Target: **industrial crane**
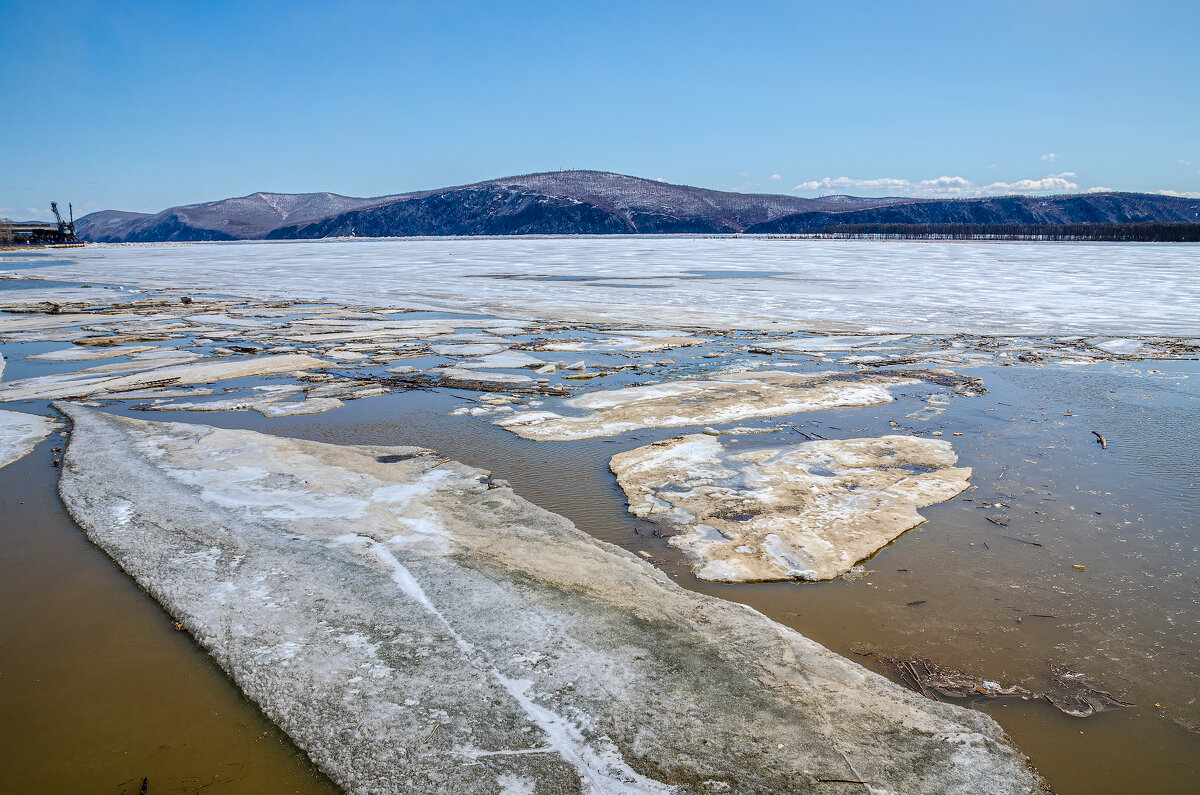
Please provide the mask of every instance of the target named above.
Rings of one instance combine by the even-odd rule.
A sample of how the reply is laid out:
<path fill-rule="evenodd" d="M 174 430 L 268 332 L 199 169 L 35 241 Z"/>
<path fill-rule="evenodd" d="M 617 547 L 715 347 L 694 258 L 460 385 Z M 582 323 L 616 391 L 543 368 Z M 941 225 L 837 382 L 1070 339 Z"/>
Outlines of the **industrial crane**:
<path fill-rule="evenodd" d="M 73 205 L 69 202 L 69 222 L 64 222 L 59 211 L 58 206 L 56 201 L 52 201 L 50 207 L 56 219 L 59 233 L 69 239 L 76 239 L 75 227 L 73 219 Z"/>

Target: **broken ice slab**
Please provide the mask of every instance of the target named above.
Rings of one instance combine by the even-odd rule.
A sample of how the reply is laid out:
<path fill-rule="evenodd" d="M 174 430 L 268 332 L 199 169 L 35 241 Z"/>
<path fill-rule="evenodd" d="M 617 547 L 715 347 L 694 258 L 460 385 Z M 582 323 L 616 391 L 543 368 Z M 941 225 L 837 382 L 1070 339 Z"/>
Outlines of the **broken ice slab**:
<path fill-rule="evenodd" d="M 492 354 L 499 354 L 509 349 L 507 345 L 483 343 L 446 343 L 444 344 L 434 344 L 429 347 L 435 354 L 453 356 L 486 356 Z"/>
<path fill-rule="evenodd" d="M 949 442 L 907 436 L 811 441 L 780 447 L 733 453 L 712 435 L 694 434 L 648 445 L 613 456 L 610 466 L 628 498 L 631 512 L 677 531 L 668 541 L 686 554 L 699 578 L 712 581 L 823 580 L 839 576 L 924 520 L 916 509 L 953 498 L 968 487 L 971 469 L 954 467 L 957 459 Z"/>
<path fill-rule="evenodd" d="M 1129 356 L 1137 354 L 1142 351 L 1145 346 L 1144 342 L 1140 340 L 1127 338 L 1112 338 L 1097 337 L 1086 340 L 1086 344 L 1110 354 L 1117 356 Z"/>
<path fill-rule="evenodd" d="M 344 403 L 341 399 L 334 397 L 310 397 L 301 401 L 273 402 L 255 405 L 254 410 L 267 417 L 272 418 L 298 416 L 315 414 L 341 407 Z"/>
<path fill-rule="evenodd" d="M 523 411 L 495 422 L 522 437 L 540 441 L 564 441 L 615 435 L 641 428 L 713 425 L 827 409 L 868 406 L 892 402 L 889 387 L 919 383 L 915 378 L 827 373 L 806 374 L 782 371 L 720 373 L 704 380 L 686 380 L 589 393 L 564 401 L 565 406 L 589 412 L 583 416 L 565 416 L 549 411 Z"/>
<path fill-rule="evenodd" d="M 416 448 L 339 446 L 190 424 L 146 422 L 61 404 L 75 424 L 60 484 L 66 506 L 88 534 L 191 632 L 233 679 L 333 780 L 350 792 L 494 792 L 518 782 L 525 792 L 703 792 L 725 782 L 736 791 L 790 792 L 820 789 L 820 779 L 861 779 L 880 791 L 1039 793 L 1041 783 L 990 716 L 928 701 L 743 606 L 684 590 L 636 556 L 584 534 L 563 518 L 540 509 L 477 470 Z"/>
<path fill-rule="evenodd" d="M 868 336 L 862 335 L 828 336 L 807 336 L 790 339 L 761 341 L 754 344 L 754 348 L 784 352 L 800 352 L 819 353 L 848 351 L 863 347 L 908 339 L 912 335 L 906 334 Z"/>
<path fill-rule="evenodd" d="M 530 388 L 538 385 L 531 377 L 518 374 L 483 372 L 462 368 L 446 367 L 429 372 L 439 377 L 441 385 L 448 387 L 457 388 L 485 390 L 505 390 L 515 388 Z"/>
<path fill-rule="evenodd" d="M 536 367 L 540 368 L 546 365 L 545 361 L 522 351 L 511 350 L 484 355 L 476 360 L 470 360 L 463 363 L 464 367 L 470 369 L 515 369 Z"/>
<path fill-rule="evenodd" d="M 0 469 L 28 454 L 54 430 L 61 425 L 60 421 L 43 416 L 14 411 L 0 410 Z"/>
<path fill-rule="evenodd" d="M 85 361 L 119 357 L 153 350 L 159 346 L 149 345 L 133 345 L 129 346 L 99 347 L 73 347 L 28 355 L 27 359 L 36 360 L 59 361 Z"/>
<path fill-rule="evenodd" d="M 201 362 L 193 364 L 170 364 L 163 366 L 167 360 L 139 364 L 143 371 L 128 375 L 112 375 L 112 365 L 68 373 L 23 379 L 0 385 L 0 401 L 11 401 L 89 397 L 153 387 L 213 383 L 221 380 L 308 370 L 328 366 L 328 362 L 301 354 L 284 354 L 215 362 Z M 129 369 L 131 365 L 123 363 L 119 367 Z"/>
<path fill-rule="evenodd" d="M 588 339 L 552 339 L 529 344 L 523 347 L 528 350 L 552 352 L 561 351 L 628 352 L 628 353 L 655 352 L 697 346 L 712 341 L 711 338 L 677 335 L 663 336 L 662 332 L 612 332 L 623 336 Z"/>

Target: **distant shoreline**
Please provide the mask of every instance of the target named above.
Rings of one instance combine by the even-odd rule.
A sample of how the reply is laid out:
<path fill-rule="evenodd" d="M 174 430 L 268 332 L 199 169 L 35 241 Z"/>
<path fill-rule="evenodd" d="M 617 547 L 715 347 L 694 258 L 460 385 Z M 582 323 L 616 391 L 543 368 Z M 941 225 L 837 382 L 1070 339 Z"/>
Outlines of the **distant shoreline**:
<path fill-rule="evenodd" d="M 831 226 L 779 237 L 805 239 L 939 240 L 1070 242 L 1090 241 L 1113 242 L 1200 242 L 1200 223 L 1166 223 L 1144 222 L 1140 223 L 1041 224 L 1035 225 L 1001 224 L 867 224 Z"/>
<path fill-rule="evenodd" d="M 60 243 L 38 244 L 0 244 L 0 251 L 33 250 L 52 248 L 78 248 L 86 246 L 89 243 L 85 242 Z"/>

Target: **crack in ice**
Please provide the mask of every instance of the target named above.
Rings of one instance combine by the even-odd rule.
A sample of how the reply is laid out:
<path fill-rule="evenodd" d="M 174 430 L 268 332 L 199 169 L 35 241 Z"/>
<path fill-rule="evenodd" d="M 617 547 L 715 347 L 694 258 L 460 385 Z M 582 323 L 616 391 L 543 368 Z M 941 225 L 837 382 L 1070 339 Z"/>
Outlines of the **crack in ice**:
<path fill-rule="evenodd" d="M 401 591 L 422 607 L 442 625 L 465 654 L 481 659 L 489 673 L 516 701 L 531 721 L 535 723 L 549 739 L 548 747 L 510 752 L 519 753 L 554 751 L 575 768 L 581 778 L 586 792 L 605 793 L 611 792 L 652 794 L 675 792 L 674 788 L 639 774 L 627 765 L 614 746 L 598 751 L 588 747 L 579 729 L 568 719 L 536 703 L 527 692 L 534 682 L 510 678 L 501 673 L 486 655 L 459 634 L 432 602 L 420 584 L 405 565 L 382 543 L 358 534 L 348 534 L 335 538 L 333 542 L 347 545 L 363 544 L 386 566 L 391 569 L 391 578 Z"/>

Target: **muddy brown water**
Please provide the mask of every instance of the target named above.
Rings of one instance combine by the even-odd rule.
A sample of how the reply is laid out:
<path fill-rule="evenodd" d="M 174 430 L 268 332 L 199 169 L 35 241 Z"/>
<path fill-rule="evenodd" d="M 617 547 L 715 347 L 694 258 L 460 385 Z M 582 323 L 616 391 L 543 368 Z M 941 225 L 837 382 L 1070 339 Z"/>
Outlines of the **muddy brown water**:
<path fill-rule="evenodd" d="M 941 430 L 973 472 L 973 488 L 956 500 L 921 510 L 928 520 L 865 563 L 864 577 L 827 583 L 728 585 L 701 582 L 651 525 L 632 518 L 606 463 L 613 453 L 679 434 L 680 430 L 642 430 L 613 439 L 549 444 L 522 440 L 478 417 L 447 417 L 449 410 L 474 403 L 468 392 L 399 392 L 357 401 L 324 415 L 268 420 L 252 412 L 144 413 L 114 403 L 109 410 L 143 418 L 205 423 L 344 444 L 411 444 L 429 447 L 510 480 L 517 492 L 601 539 L 648 555 L 683 586 L 747 604 L 874 670 L 889 674 L 879 655 L 917 655 L 972 674 L 1038 691 L 1053 663 L 1068 665 L 1135 706 L 1082 719 L 1065 716 L 1041 699 L 981 702 L 1059 793 L 1190 792 L 1200 785 L 1200 724 L 1200 604 L 1196 434 L 1200 413 L 1200 368 L 1194 360 L 1041 367 L 979 367 L 965 372 L 984 378 L 989 395 L 953 398 L 945 413 L 926 421 L 906 419 L 930 390 L 913 388 L 891 405 L 786 418 L 828 438 Z M 75 527 L 57 499 L 51 449 L 62 444 L 58 436 L 0 472 L 0 595 L 0 755 L 6 792 L 137 792 L 144 775 L 155 792 L 328 792 L 334 789 L 185 634 L 173 630 L 169 617 Z M 739 437 L 737 445 L 772 445 L 804 440 L 789 432 Z M 1104 432 L 1109 448 L 1101 449 L 1091 431 Z"/>

